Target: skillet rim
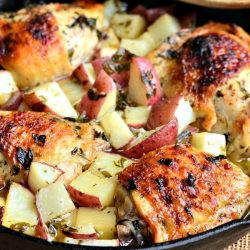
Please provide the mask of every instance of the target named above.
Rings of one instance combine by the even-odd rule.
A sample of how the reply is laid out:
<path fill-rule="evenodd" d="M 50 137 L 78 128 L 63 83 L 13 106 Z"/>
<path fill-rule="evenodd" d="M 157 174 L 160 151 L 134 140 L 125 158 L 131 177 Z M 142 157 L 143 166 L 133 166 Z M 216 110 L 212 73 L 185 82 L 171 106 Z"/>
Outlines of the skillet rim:
<path fill-rule="evenodd" d="M 203 241 L 212 237 L 218 236 L 222 234 L 231 229 L 235 229 L 236 230 L 241 227 L 246 227 L 250 232 L 250 217 L 248 214 L 247 218 L 231 221 L 209 230 L 202 233 L 172 241 L 165 242 L 156 244 L 148 244 L 141 246 L 124 246 L 120 247 L 90 246 L 83 246 L 79 245 L 62 243 L 58 242 L 49 242 L 45 240 L 31 236 L 12 230 L 1 225 L 0 228 L 0 234 L 7 234 L 20 239 L 21 240 L 25 240 L 36 243 L 47 248 L 45 246 L 58 247 L 58 249 L 73 250 L 86 250 L 84 249 L 93 250 L 99 249 L 108 250 L 114 249 L 135 250 L 147 250 L 151 249 L 155 250 L 172 249 L 176 249 L 180 247 L 184 247 L 189 244 L 196 243 L 204 244 Z M 149 1 L 145 0 L 143 4 L 146 5 Z M 157 0 L 151 2 L 155 3 L 161 3 Z M 51 2 L 56 2 L 59 0 L 55 0 Z M 197 6 L 192 6 L 197 9 Z M 64 2 L 69 2 L 66 0 L 64 0 Z M 172 0 L 171 3 L 176 2 Z M 140 2 L 139 0 L 135 2 Z M 232 234 L 232 239 L 234 236 Z M 11 1 L 15 2 L 14 0 Z"/>

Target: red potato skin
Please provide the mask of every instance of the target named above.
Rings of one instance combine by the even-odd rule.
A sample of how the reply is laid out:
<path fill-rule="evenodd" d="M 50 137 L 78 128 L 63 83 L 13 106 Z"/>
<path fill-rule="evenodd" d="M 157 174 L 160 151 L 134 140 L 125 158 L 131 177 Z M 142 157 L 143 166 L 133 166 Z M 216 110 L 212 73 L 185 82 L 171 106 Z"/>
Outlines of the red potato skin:
<path fill-rule="evenodd" d="M 68 191 L 70 195 L 74 202 L 78 204 L 80 206 L 87 207 L 91 207 L 99 209 L 103 207 L 102 206 L 98 197 L 86 194 L 81 192 L 73 187 L 69 185 L 67 188 Z"/>
<path fill-rule="evenodd" d="M 39 213 L 39 210 L 38 212 L 38 223 L 35 229 L 35 235 L 40 238 L 48 241 L 49 240 L 49 236 L 47 227 L 43 221 Z"/>
<path fill-rule="evenodd" d="M 38 98 L 34 92 L 31 93 L 28 93 L 23 95 L 23 98 L 26 104 L 34 111 L 41 112 L 50 113 L 57 116 L 62 117 L 56 113 L 46 105 Z"/>
<path fill-rule="evenodd" d="M 82 99 L 81 101 L 78 109 L 80 113 L 85 113 L 85 114 L 89 119 L 93 119 L 97 118 L 99 112 L 102 106 L 105 101 L 106 96 L 101 97 L 97 100 L 91 100 L 89 97 L 88 92 Z M 106 94 L 106 95 L 111 91 L 117 88 L 114 82 L 110 76 L 103 70 L 101 70 L 97 77 L 96 81 L 93 86 L 94 90 L 95 88 L 98 94 Z"/>
<path fill-rule="evenodd" d="M 128 148 L 123 151 L 119 152 L 123 155 L 129 158 L 133 158 L 137 159 L 142 157 L 145 154 L 156 149 L 166 145 L 170 145 L 174 143 L 175 143 L 177 137 L 178 129 L 178 122 L 176 118 L 174 118 L 166 124 L 162 128 L 151 135 L 143 141 L 139 143 L 131 148 L 128 147 Z"/>
<path fill-rule="evenodd" d="M 0 225 L 2 225 L 2 220 L 4 212 L 4 207 L 0 207 Z"/>
<path fill-rule="evenodd" d="M 142 123 L 140 124 L 127 124 L 130 128 L 139 129 L 140 128 L 144 128 L 145 126 L 146 125 Z"/>
<path fill-rule="evenodd" d="M 127 86 L 128 85 L 129 77 L 129 72 L 128 70 L 118 73 L 114 73 L 109 76 L 114 80 L 114 82 L 123 87 Z M 91 62 L 96 74 L 97 76 L 103 68 L 103 64 L 111 59 L 110 57 L 102 57 L 104 58 L 99 58 L 94 60 Z"/>
<path fill-rule="evenodd" d="M 98 58 L 92 61 L 91 63 L 93 67 L 96 74 L 97 76 L 103 68 L 103 64 L 109 60 L 110 60 L 110 57 L 104 57 L 102 58 Z"/>
<path fill-rule="evenodd" d="M 163 6 L 159 7 L 146 9 L 143 5 L 139 5 L 134 8 L 130 13 L 133 14 L 137 14 L 143 16 L 147 21 L 149 25 L 156 21 L 158 18 L 165 14 L 168 14 L 173 15 L 178 18 L 181 28 L 185 29 L 186 28 L 194 28 L 196 23 L 197 17 L 197 12 L 192 10 L 193 11 L 191 11 L 176 9 L 176 5 L 172 4 L 172 5 Z"/>
<path fill-rule="evenodd" d="M 167 13 L 169 14 L 173 14 L 175 9 L 175 6 L 173 5 L 164 6 L 153 8 L 146 9 L 143 5 L 138 5 L 129 13 L 133 14 L 137 14 L 142 16 L 147 20 L 148 24 L 152 24 L 157 19 L 161 16 Z"/>
<path fill-rule="evenodd" d="M 87 239 L 98 239 L 98 235 L 96 233 L 90 234 L 86 234 L 75 232 L 64 232 L 66 231 L 62 232 L 68 237 L 70 237 L 76 239 L 82 240 Z"/>
<path fill-rule="evenodd" d="M 73 77 L 74 76 L 79 80 L 86 90 L 90 89 L 92 85 L 90 81 L 89 82 L 88 74 L 87 74 L 83 64 L 81 64 L 81 65 L 77 67 L 73 73 Z"/>
<path fill-rule="evenodd" d="M 1 106 L 1 108 L 2 110 L 13 111 L 17 110 L 21 104 L 23 100 L 23 96 L 21 92 L 20 91 L 16 91 L 9 99 L 6 103 Z"/>
<path fill-rule="evenodd" d="M 178 104 L 181 98 L 181 96 L 176 96 L 166 99 L 162 99 L 152 106 L 152 110 L 151 111 L 147 122 L 146 127 L 148 130 L 151 130 L 168 123 L 170 121 L 174 118 L 174 113 L 178 106 Z"/>
<path fill-rule="evenodd" d="M 59 164 L 56 168 L 62 171 L 62 173 L 57 179 L 55 182 L 57 182 L 61 181 L 66 185 L 67 185 L 74 179 L 82 172 L 82 167 L 76 164 L 71 164 L 62 166 L 62 164 Z M 72 174 L 71 170 L 72 171 L 73 169 L 73 174 Z"/>
<path fill-rule="evenodd" d="M 147 105 L 153 105 L 159 101 L 163 94 L 163 92 L 158 75 L 154 67 L 151 62 L 147 59 L 143 57 L 135 57 L 134 59 L 133 57 L 130 67 L 130 79 L 134 79 L 133 82 L 136 81 L 140 81 L 144 85 L 146 89 L 146 93 L 155 93 L 151 95 L 151 96 L 147 98 Z M 150 72 L 152 76 L 152 79 L 150 79 L 151 84 L 145 84 L 145 82 L 143 82 L 142 77 L 141 75 L 146 72 Z M 154 91 L 155 88 L 155 92 Z"/>

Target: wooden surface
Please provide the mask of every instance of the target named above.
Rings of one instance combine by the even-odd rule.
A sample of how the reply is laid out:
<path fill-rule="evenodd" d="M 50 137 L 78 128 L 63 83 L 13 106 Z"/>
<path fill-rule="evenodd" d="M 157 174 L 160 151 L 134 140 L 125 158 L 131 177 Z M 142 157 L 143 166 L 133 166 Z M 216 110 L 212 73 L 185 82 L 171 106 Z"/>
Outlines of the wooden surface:
<path fill-rule="evenodd" d="M 225 249 L 226 250 L 249 250 L 250 248 L 250 233 L 244 237 L 236 243 Z"/>
<path fill-rule="evenodd" d="M 221 8 L 232 9 L 239 8 L 250 8 L 250 0 L 180 0 L 180 1 L 194 4 L 208 7 Z"/>

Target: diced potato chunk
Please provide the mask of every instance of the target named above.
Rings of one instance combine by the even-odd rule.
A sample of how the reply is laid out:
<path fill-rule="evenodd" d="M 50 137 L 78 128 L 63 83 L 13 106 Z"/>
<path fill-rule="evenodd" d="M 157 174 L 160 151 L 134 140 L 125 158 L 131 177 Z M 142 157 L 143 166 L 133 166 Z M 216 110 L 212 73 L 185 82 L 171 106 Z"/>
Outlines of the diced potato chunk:
<path fill-rule="evenodd" d="M 102 47 L 100 50 L 100 56 L 103 57 L 110 57 L 114 55 L 117 51 L 117 48 L 109 47 Z"/>
<path fill-rule="evenodd" d="M 78 210 L 77 208 L 75 209 L 69 213 L 65 215 L 62 217 L 60 218 L 64 219 L 62 221 L 63 224 L 68 226 L 70 227 L 74 227 L 76 222 L 77 210 Z"/>
<path fill-rule="evenodd" d="M 147 30 L 146 32 L 145 32 L 140 36 L 137 38 L 137 40 L 144 41 L 148 43 L 150 48 L 151 48 L 152 51 L 155 47 L 156 48 L 155 42 L 152 37 Z"/>
<path fill-rule="evenodd" d="M 14 80 L 12 76 L 9 72 L 4 70 L 0 70 L 0 105 L 2 105 L 11 97 L 12 93 L 13 93 L 18 90 Z"/>
<path fill-rule="evenodd" d="M 49 83 L 40 85 L 40 86 L 34 88 L 30 91 L 24 94 L 24 98 L 26 103 L 33 109 L 37 111 L 41 111 L 50 112 L 54 113 L 63 117 L 68 117 L 77 118 L 78 115 L 76 111 L 73 107 L 61 88 L 57 82 L 51 82 Z M 42 111 L 40 109 L 43 107 Z M 39 108 L 39 110 L 35 109 Z"/>
<path fill-rule="evenodd" d="M 116 187 L 116 183 L 113 179 L 100 177 L 91 173 L 91 171 L 87 170 L 70 183 L 70 186 L 78 192 L 80 197 L 85 200 L 86 206 L 93 206 L 92 201 L 98 199 L 98 203 L 101 205 L 97 207 L 102 207 L 111 205 L 113 203 L 115 192 Z"/>
<path fill-rule="evenodd" d="M 62 89 L 64 93 L 67 97 L 71 104 L 74 106 L 79 103 L 82 97 L 86 92 L 84 89 L 84 88 L 80 83 L 73 79 L 67 78 L 68 79 L 61 80 L 59 83 L 59 84 Z"/>
<path fill-rule="evenodd" d="M 120 42 L 114 31 L 114 29 L 110 28 L 109 28 L 106 33 L 107 38 L 106 39 L 102 41 L 101 45 L 103 45 L 100 47 L 109 48 L 114 48 L 118 49 L 120 45 Z"/>
<path fill-rule="evenodd" d="M 38 216 L 35 204 L 35 198 L 33 194 L 27 189 L 25 188 L 21 185 L 13 182 L 10 187 L 6 202 L 2 223 L 3 226 L 19 230 L 18 225 L 20 226 L 25 225 L 33 227 L 37 224 L 38 220 Z"/>
<path fill-rule="evenodd" d="M 117 36 L 121 38 L 128 38 L 133 39 L 137 37 L 142 34 L 142 33 L 145 29 L 147 24 L 145 20 L 142 16 L 134 14 L 116 13 L 113 17 L 111 21 L 111 24 Z"/>
<path fill-rule="evenodd" d="M 177 32 L 180 28 L 180 26 L 176 18 L 168 14 L 164 14 L 156 20 L 153 24 L 148 27 L 148 31 L 150 35 L 154 41 L 157 47 L 159 45 L 170 35 Z"/>
<path fill-rule="evenodd" d="M 196 120 L 196 116 L 194 111 L 192 107 L 191 106 L 189 101 L 184 99 L 185 98 L 181 98 L 178 103 L 177 109 L 176 109 L 174 114 L 178 121 L 178 134 L 179 134 L 190 124 Z"/>
<path fill-rule="evenodd" d="M 86 225 L 87 224 L 93 224 L 101 239 L 112 239 L 114 238 L 116 222 L 116 208 L 112 207 L 108 207 L 102 210 L 98 210 L 91 208 L 86 208 L 80 207 L 77 214 L 76 225 L 77 227 Z"/>
<path fill-rule="evenodd" d="M 30 189 L 34 192 L 35 192 L 40 189 L 47 186 L 55 181 L 63 172 L 55 167 L 42 163 L 36 162 L 32 162 L 31 165 L 28 178 L 28 182 Z"/>
<path fill-rule="evenodd" d="M 129 126 L 136 127 L 146 124 L 151 110 L 151 106 L 143 106 L 131 107 L 127 106 L 125 109 L 124 113 L 125 121 Z"/>
<path fill-rule="evenodd" d="M 215 155 L 226 155 L 226 140 L 224 135 L 212 133 L 204 132 L 201 133 L 193 134 L 191 140 L 191 142 L 192 146 L 193 146 L 199 150 L 202 151 Z"/>
<path fill-rule="evenodd" d="M 117 1 L 115 0 L 108 0 L 104 2 L 104 15 L 109 21 L 112 18 L 115 13 L 119 11 L 119 9 L 117 5 Z"/>
<path fill-rule="evenodd" d="M 123 38 L 121 41 L 121 47 L 126 49 L 127 50 L 131 53 L 137 56 L 144 56 L 148 54 L 152 49 L 151 44 L 150 44 L 145 40 L 133 39 L 129 39 Z"/>
<path fill-rule="evenodd" d="M 102 174 L 105 176 L 115 176 L 125 168 L 133 163 L 133 161 L 122 156 L 117 154 L 103 152 L 99 152 L 96 157 L 94 161 L 91 165 L 89 169 L 92 173 L 97 174 L 97 175 L 101 173 Z"/>
<path fill-rule="evenodd" d="M 39 212 L 44 222 L 45 223 L 46 223 L 55 218 L 59 217 L 72 211 L 75 209 L 74 203 L 72 201 L 67 191 L 62 183 L 53 183 L 46 187 L 39 190 L 36 195 L 36 204 Z"/>
<path fill-rule="evenodd" d="M 114 148 L 118 149 L 124 146 L 130 142 L 134 137 L 132 133 L 126 123 L 116 111 L 115 111 L 108 113 L 102 117 L 100 121 L 103 128 L 106 136 L 110 139 L 110 142 Z"/>

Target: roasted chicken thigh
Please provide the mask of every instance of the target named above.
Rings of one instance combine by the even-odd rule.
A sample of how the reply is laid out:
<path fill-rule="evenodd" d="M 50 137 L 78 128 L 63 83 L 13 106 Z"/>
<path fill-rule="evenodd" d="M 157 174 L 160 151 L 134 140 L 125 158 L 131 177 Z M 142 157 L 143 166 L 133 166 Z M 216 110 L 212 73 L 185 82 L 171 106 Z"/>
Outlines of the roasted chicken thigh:
<path fill-rule="evenodd" d="M 32 161 L 40 162 L 55 166 L 66 162 L 71 163 L 78 164 L 82 167 L 87 164 L 91 163 L 97 151 L 107 148 L 107 143 L 101 139 L 95 137 L 95 128 L 86 123 L 73 123 L 53 116 L 48 114 L 35 112 L 16 112 L 0 111 L 0 146 L 4 154 L 11 163 L 19 167 L 23 170 L 28 170 Z"/>
<path fill-rule="evenodd" d="M 214 23 L 210 23 L 192 31 L 190 30 L 182 30 L 178 33 L 172 36 L 156 50 L 149 54 L 148 56 L 155 66 L 159 74 L 167 97 L 171 97 L 177 95 L 182 95 L 186 97 L 191 101 L 202 124 L 203 129 L 210 131 L 227 135 L 229 142 L 228 152 L 231 157 L 235 158 L 250 157 L 250 105 L 250 83 L 249 79 L 250 71 L 250 39 L 248 34 L 242 29 L 235 25 Z"/>
<path fill-rule="evenodd" d="M 203 232 L 227 222 L 235 219 L 239 219 L 250 204 L 250 180 L 248 176 L 244 174 L 240 168 L 229 163 L 224 156 L 219 156 L 215 157 L 209 154 L 201 152 L 189 145 L 173 145 L 163 147 L 144 156 L 137 162 L 125 169 L 119 176 L 119 182 L 130 191 L 138 213 L 147 223 L 153 235 L 154 242 L 161 242 L 173 240 Z"/>
<path fill-rule="evenodd" d="M 85 61 L 90 59 L 98 42 L 97 30 L 101 30 L 103 23 L 103 5 L 94 3 L 83 7 L 74 5 L 60 4 L 52 4 L 29 7 L 22 9 L 15 13 L 4 13 L 0 15 L 0 65 L 7 70 L 11 72 L 20 88 L 27 87 L 61 78 L 70 75 L 75 68 Z"/>

